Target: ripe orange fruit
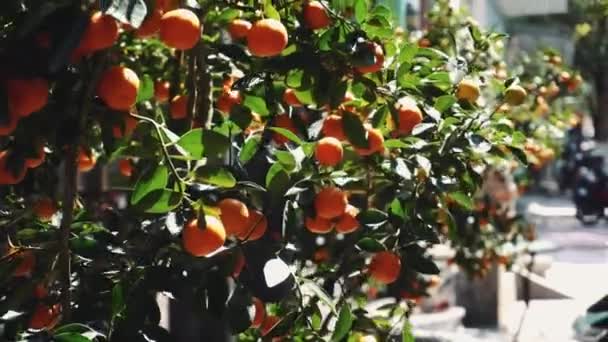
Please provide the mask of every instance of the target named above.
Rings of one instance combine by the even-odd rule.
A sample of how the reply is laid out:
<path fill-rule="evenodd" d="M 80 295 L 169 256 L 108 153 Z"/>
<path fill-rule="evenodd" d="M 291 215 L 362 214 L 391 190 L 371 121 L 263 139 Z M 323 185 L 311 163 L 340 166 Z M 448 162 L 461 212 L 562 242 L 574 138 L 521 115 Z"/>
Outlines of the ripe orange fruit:
<path fill-rule="evenodd" d="M 48 100 L 49 86 L 47 80 L 40 78 L 36 78 L 32 79 L 15 79 L 6 81 L 6 88 L 8 99 L 9 112 L 16 117 L 25 117 L 42 109 L 47 104 Z"/>
<path fill-rule="evenodd" d="M 39 299 L 43 299 L 48 297 L 48 290 L 44 284 L 37 284 L 35 288 L 34 289 L 34 297 Z"/>
<path fill-rule="evenodd" d="M 123 124 L 117 123 L 112 127 L 112 131 L 114 139 L 121 139 L 126 136 L 130 136 L 135 130 L 138 124 L 138 120 L 131 116 L 125 116 Z"/>
<path fill-rule="evenodd" d="M 221 212 L 220 217 L 225 229 L 227 236 L 240 236 L 247 233 L 247 229 L 249 229 L 250 213 L 246 205 L 237 199 L 227 198 L 222 200 L 217 204 Z"/>
<path fill-rule="evenodd" d="M 303 105 L 302 104 L 295 94 L 295 90 L 291 89 L 292 88 L 288 88 L 284 91 L 283 98 L 283 102 L 288 105 L 294 107 L 300 107 Z"/>
<path fill-rule="evenodd" d="M 228 31 L 233 40 L 238 40 L 247 37 L 249 31 L 252 27 L 251 22 L 243 19 L 235 19 L 230 23 L 228 27 Z"/>
<path fill-rule="evenodd" d="M 239 239 L 244 240 L 254 241 L 260 239 L 265 233 L 267 229 L 268 222 L 265 216 L 259 211 L 249 209 L 249 221 L 245 230 L 243 230 L 241 234 L 237 235 Z"/>
<path fill-rule="evenodd" d="M 338 233 L 346 234 L 351 233 L 355 231 L 359 228 L 359 221 L 357 220 L 357 216 L 359 213 L 359 209 L 356 207 L 349 204 L 346 208 L 345 213 L 341 216 L 336 224 L 335 228 Z"/>
<path fill-rule="evenodd" d="M 161 18 L 163 14 L 162 10 L 157 8 L 150 13 L 141 25 L 135 32 L 135 36 L 139 38 L 144 38 L 152 36 L 159 31 L 160 27 Z"/>
<path fill-rule="evenodd" d="M 331 137 L 335 138 L 339 140 L 346 140 L 346 136 L 344 132 L 343 125 L 342 117 L 338 115 L 329 115 L 324 119 L 322 127 L 322 132 L 325 137 Z"/>
<path fill-rule="evenodd" d="M 418 40 L 418 46 L 423 48 L 430 47 L 431 45 L 431 41 L 427 38 L 420 38 L 422 39 Z"/>
<path fill-rule="evenodd" d="M 170 82 L 166 81 L 159 80 L 155 82 L 154 89 L 154 95 L 157 102 L 162 103 L 166 102 L 169 98 L 170 92 Z"/>
<path fill-rule="evenodd" d="M 336 166 L 342 161 L 343 157 L 343 148 L 341 143 L 338 139 L 331 137 L 324 137 L 318 141 L 315 150 L 315 157 L 319 164 L 323 166 Z"/>
<path fill-rule="evenodd" d="M 518 106 L 522 104 L 525 100 L 527 96 L 526 90 L 522 87 L 518 85 L 511 85 L 505 90 L 504 101 L 511 106 Z"/>
<path fill-rule="evenodd" d="M 324 28 L 330 25 L 331 21 L 327 12 L 324 6 L 318 1 L 311 1 L 304 4 L 303 9 L 303 15 L 306 26 L 313 30 Z"/>
<path fill-rule="evenodd" d="M 374 254 L 369 266 L 369 272 L 372 278 L 379 282 L 384 284 L 388 284 L 392 283 L 397 280 L 400 273 L 401 261 L 399 256 L 391 252 L 385 251 Z"/>
<path fill-rule="evenodd" d="M 324 188 L 316 194 L 314 201 L 317 216 L 323 218 L 330 220 L 342 216 L 345 212 L 348 202 L 347 196 L 341 189 L 331 186 Z"/>
<path fill-rule="evenodd" d="M 180 50 L 185 50 L 193 48 L 200 39 L 201 33 L 201 27 L 199 19 L 197 15 L 188 9 L 177 9 L 166 12 L 161 18 L 160 23 L 160 39 L 168 46 Z"/>
<path fill-rule="evenodd" d="M 297 135 L 297 130 L 291 118 L 286 114 L 280 114 L 275 118 L 274 122 L 274 126 L 281 128 L 287 129 Z M 290 141 L 287 137 L 277 132 L 273 133 L 273 138 L 274 142 L 280 145 L 285 144 Z"/>
<path fill-rule="evenodd" d="M 262 323 L 260 328 L 260 332 L 262 336 L 266 336 L 275 326 L 277 326 L 280 320 L 279 317 L 271 315 L 267 315 Z"/>
<path fill-rule="evenodd" d="M 409 135 L 412 131 L 415 126 L 422 122 L 423 118 L 422 113 L 420 109 L 412 98 L 408 97 L 400 98 L 395 105 L 398 115 L 399 120 L 397 130 L 398 135 Z"/>
<path fill-rule="evenodd" d="M 112 109 L 120 111 L 128 111 L 136 102 L 138 92 L 140 84 L 140 80 L 135 72 L 128 68 L 120 66 L 113 66 L 104 72 L 99 82 L 97 89 L 97 95 L 103 100 L 106 105 Z"/>
<path fill-rule="evenodd" d="M 187 112 L 188 96 L 184 95 L 177 95 L 171 100 L 170 107 L 170 115 L 173 120 L 178 120 L 187 118 L 188 114 Z"/>
<path fill-rule="evenodd" d="M 4 124 L 0 124 L 0 136 L 5 136 L 9 135 L 13 133 L 17 127 L 19 121 L 19 117 L 18 116 L 11 113 L 9 113 L 8 121 Z"/>
<path fill-rule="evenodd" d="M 355 147 L 355 151 L 361 156 L 367 156 L 371 155 L 375 153 L 380 153 L 384 151 L 384 138 L 381 131 L 372 127 L 370 125 L 366 125 L 367 136 L 368 140 L 368 148 L 359 148 Z"/>
<path fill-rule="evenodd" d="M 330 220 L 322 218 L 318 215 L 314 218 L 310 217 L 306 217 L 305 222 L 305 227 L 311 232 L 317 234 L 326 234 L 331 232 L 333 228 L 333 224 Z"/>
<path fill-rule="evenodd" d="M 17 256 L 20 260 L 18 265 L 14 271 L 12 276 L 19 277 L 30 277 L 34 269 L 36 261 L 35 255 L 31 251 L 27 250 L 22 252 Z"/>
<path fill-rule="evenodd" d="M 47 197 L 45 197 L 40 199 L 33 204 L 33 211 L 40 221 L 50 221 L 53 216 L 58 210 L 56 205 L 54 201 Z"/>
<path fill-rule="evenodd" d="M 256 22 L 249 31 L 247 35 L 247 43 L 249 51 L 253 56 L 260 57 L 270 57 L 278 55 L 284 50 L 288 42 L 288 34 L 286 28 L 280 21 L 273 19 L 263 19 Z"/>
<path fill-rule="evenodd" d="M 111 47 L 116 41 L 119 35 L 119 24 L 111 15 L 105 15 L 101 12 L 95 12 L 91 16 L 86 30 L 82 37 L 79 47 L 76 50 L 83 54 L 86 54 Z"/>
<path fill-rule="evenodd" d="M 0 153 L 0 185 L 12 185 L 20 183 L 26 175 L 26 168 L 24 164 L 17 170 L 11 166 L 10 168 L 8 163 L 11 163 L 11 153 L 6 150 L 1 152 Z M 15 175 L 15 171 L 17 171 Z"/>
<path fill-rule="evenodd" d="M 213 216 L 207 215 L 205 216 L 206 226 L 204 229 L 199 228 L 197 219 L 190 220 L 184 227 L 182 234 L 183 246 L 186 251 L 192 255 L 197 257 L 206 256 L 214 252 L 224 245 L 226 235 L 224 227 L 219 219 Z"/>
<path fill-rule="evenodd" d="M 40 144 L 37 149 L 37 156 L 36 156 L 32 158 L 26 158 L 25 161 L 25 166 L 28 168 L 36 168 L 41 165 L 44 161 L 45 160 L 45 156 L 44 145 Z"/>
<path fill-rule="evenodd" d="M 253 296 L 252 301 L 252 302 L 254 306 L 254 317 L 251 324 L 251 327 L 256 328 L 260 327 L 264 321 L 266 317 L 266 312 L 264 303 L 259 299 Z"/>
<path fill-rule="evenodd" d="M 118 165 L 120 174 L 126 177 L 131 177 L 133 173 L 133 165 L 131 160 L 126 158 L 120 160 Z"/>
<path fill-rule="evenodd" d="M 466 101 L 472 103 L 476 102 L 480 95 L 480 89 L 478 84 L 475 80 L 465 79 L 460 82 L 457 87 L 456 96 L 459 100 Z"/>
<path fill-rule="evenodd" d="M 229 114 L 233 106 L 242 102 L 242 98 L 238 90 L 230 90 L 222 93 L 216 102 L 216 106 L 218 110 L 224 113 Z"/>
<path fill-rule="evenodd" d="M 38 304 L 33 313 L 30 319 L 29 326 L 30 329 L 38 330 L 45 329 L 52 329 L 59 321 L 59 316 L 61 312 L 61 307 L 58 303 L 50 307 L 44 304 Z"/>
<path fill-rule="evenodd" d="M 96 163 L 96 158 L 92 153 L 91 151 L 86 151 L 85 149 L 81 148 L 79 151 L 77 159 L 78 169 L 81 172 L 89 172 L 95 167 Z"/>
<path fill-rule="evenodd" d="M 368 44 L 368 48 L 374 52 L 375 58 L 375 63 L 371 65 L 366 66 L 362 66 L 356 67 L 357 71 L 362 74 L 379 72 L 382 68 L 384 63 L 384 52 L 382 46 L 374 42 Z"/>
<path fill-rule="evenodd" d="M 312 258 L 315 263 L 323 263 L 328 261 L 331 257 L 330 253 L 328 249 L 324 247 L 321 247 L 315 251 Z"/>

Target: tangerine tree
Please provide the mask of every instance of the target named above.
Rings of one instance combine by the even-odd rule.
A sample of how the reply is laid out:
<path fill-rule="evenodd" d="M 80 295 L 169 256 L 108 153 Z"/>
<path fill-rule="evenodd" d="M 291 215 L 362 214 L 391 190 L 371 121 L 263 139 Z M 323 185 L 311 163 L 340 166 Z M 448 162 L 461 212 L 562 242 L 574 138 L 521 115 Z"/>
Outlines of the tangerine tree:
<path fill-rule="evenodd" d="M 482 93 L 478 80 L 485 67 L 459 53 L 410 42 L 390 21 L 390 10 L 364 1 L 222 1 L 66 0 L 43 3 L 11 0 L 2 9 L 2 89 L 0 179 L 3 252 L 1 267 L 3 286 L 0 295 L 6 339 L 52 339 L 62 341 L 176 340 L 180 329 L 158 323 L 167 310 L 158 307 L 158 293 L 180 303 L 209 330 L 223 330 L 244 340 L 283 338 L 289 340 L 340 340 L 410 338 L 407 302 L 397 301 L 377 312 L 367 306 L 368 290 L 401 299 L 422 295 L 431 275 L 440 272 L 426 250 L 435 243 L 448 240 L 457 246 L 468 243 L 451 212 L 471 213 L 484 170 L 492 158 L 523 159 L 523 144 L 494 115 L 505 101 L 516 106 L 525 95 L 513 95 L 513 80 L 503 82 L 499 92 Z M 475 41 L 472 52 L 486 54 L 492 41 L 502 38 L 469 25 Z"/>

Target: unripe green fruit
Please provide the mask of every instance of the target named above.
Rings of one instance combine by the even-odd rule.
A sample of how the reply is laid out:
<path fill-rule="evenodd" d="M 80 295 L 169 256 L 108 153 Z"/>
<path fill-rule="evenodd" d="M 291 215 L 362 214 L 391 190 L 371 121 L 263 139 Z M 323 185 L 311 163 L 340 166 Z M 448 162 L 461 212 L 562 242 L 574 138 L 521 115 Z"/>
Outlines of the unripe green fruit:
<path fill-rule="evenodd" d="M 522 104 L 525 100 L 527 96 L 526 90 L 522 87 L 518 85 L 512 85 L 506 89 L 504 97 L 504 101 L 508 104 L 512 106 L 518 106 Z"/>

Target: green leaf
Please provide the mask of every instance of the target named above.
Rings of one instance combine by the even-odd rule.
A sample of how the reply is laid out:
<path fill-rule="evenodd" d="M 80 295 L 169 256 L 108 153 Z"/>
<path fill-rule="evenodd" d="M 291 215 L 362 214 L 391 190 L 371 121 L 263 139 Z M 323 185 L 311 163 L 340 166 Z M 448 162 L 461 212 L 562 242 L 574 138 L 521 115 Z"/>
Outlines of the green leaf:
<path fill-rule="evenodd" d="M 145 0 L 112 0 L 107 8 L 102 8 L 103 12 L 113 17 L 119 21 L 130 25 L 135 28 L 139 28 L 143 22 L 147 14 L 147 8 Z"/>
<path fill-rule="evenodd" d="M 284 136 L 298 145 L 300 145 L 304 144 L 304 141 L 297 136 L 296 134 L 291 131 L 290 130 L 278 127 L 270 127 L 269 129 Z"/>
<path fill-rule="evenodd" d="M 454 192 L 449 194 L 449 197 L 455 201 L 461 206 L 468 210 L 472 210 L 474 207 L 474 205 L 472 197 L 465 194 L 461 192 Z"/>
<path fill-rule="evenodd" d="M 273 206 L 283 202 L 283 198 L 289 188 L 290 183 L 290 179 L 289 174 L 285 171 L 280 163 L 276 163 L 271 167 L 266 176 L 266 181 L 267 189 L 269 193 L 271 198 L 271 202 Z"/>
<path fill-rule="evenodd" d="M 414 336 L 412 332 L 412 327 L 409 321 L 410 320 L 405 319 L 403 327 L 402 336 L 402 342 L 415 342 L 415 340 Z"/>
<path fill-rule="evenodd" d="M 361 224 L 374 226 L 382 224 L 388 219 L 388 215 L 384 212 L 377 209 L 370 209 L 360 213 L 357 218 Z"/>
<path fill-rule="evenodd" d="M 243 105 L 247 107 L 254 113 L 256 113 L 262 116 L 266 116 L 270 113 L 266 105 L 266 101 L 262 98 L 257 96 L 249 95 L 245 95 L 245 97 L 243 101 Z"/>
<path fill-rule="evenodd" d="M 276 9 L 272 4 L 272 0 L 265 0 L 264 3 L 264 11 L 265 15 L 269 18 L 275 19 L 280 21 L 281 18 L 279 13 Z"/>
<path fill-rule="evenodd" d="M 337 314 L 337 311 L 333 302 L 332 298 L 325 290 L 312 280 L 305 278 L 299 278 L 302 281 L 301 286 L 302 290 L 308 290 L 313 293 L 325 304 L 329 307 L 333 314 Z"/>
<path fill-rule="evenodd" d="M 166 186 L 169 178 L 169 172 L 167 166 L 163 165 L 158 165 L 157 167 L 144 173 L 139 179 L 136 184 L 133 192 L 131 196 L 131 204 L 136 204 L 140 202 L 146 195 L 155 190 L 162 189 Z"/>
<path fill-rule="evenodd" d="M 518 147 L 522 146 L 525 142 L 527 140 L 525 135 L 521 132 L 519 131 L 515 131 L 517 132 L 514 132 L 511 138 L 511 145 Z"/>
<path fill-rule="evenodd" d="M 203 143 L 205 147 L 204 152 L 207 157 L 211 159 L 217 159 L 221 160 L 230 147 L 230 142 L 229 138 L 225 135 L 213 130 L 205 130 L 203 133 Z"/>
<path fill-rule="evenodd" d="M 161 214 L 166 213 L 176 208 L 181 202 L 183 198 L 183 193 L 174 190 L 164 189 L 160 189 L 152 192 L 145 196 L 143 200 L 136 207 L 142 207 L 145 212 L 155 214 Z"/>
<path fill-rule="evenodd" d="M 344 112 L 342 118 L 343 129 L 348 139 L 355 147 L 362 148 L 369 148 L 369 143 L 367 137 L 367 133 L 363 124 L 359 117 L 355 114 L 348 112 Z"/>
<path fill-rule="evenodd" d="M 259 147 L 261 140 L 260 136 L 250 136 L 245 142 L 239 154 L 239 160 L 242 164 L 246 164 L 253 157 L 257 151 Z"/>
<path fill-rule="evenodd" d="M 453 86 L 452 85 L 449 74 L 450 73 L 441 71 L 442 72 L 435 72 L 428 76 L 423 80 L 424 83 L 431 84 L 440 89 L 445 91 L 451 88 Z"/>
<path fill-rule="evenodd" d="M 204 150 L 204 146 L 202 142 L 202 138 L 203 130 L 199 128 L 198 129 L 194 129 L 181 136 L 177 143 L 186 151 L 189 153 L 191 158 L 197 160 L 203 157 Z"/>
<path fill-rule="evenodd" d="M 363 22 L 366 18 L 368 11 L 368 7 L 367 0 L 355 0 L 354 9 L 355 18 L 359 23 Z"/>
<path fill-rule="evenodd" d="M 228 8 L 223 10 L 221 14 L 217 17 L 217 20 L 222 23 L 227 23 L 239 17 L 241 12 L 237 9 L 232 8 Z"/>
<path fill-rule="evenodd" d="M 238 105 L 239 106 L 233 106 L 230 112 L 230 120 L 236 124 L 240 129 L 244 130 L 251 124 L 253 116 L 251 110 L 247 107 L 242 106 Z"/>
<path fill-rule="evenodd" d="M 287 171 L 291 171 L 295 169 L 297 165 L 296 159 L 295 158 L 293 154 L 289 151 L 283 151 L 279 150 L 275 152 L 275 156 L 277 159 L 283 166 Z"/>
<path fill-rule="evenodd" d="M 446 112 L 449 109 L 457 102 L 457 100 L 454 96 L 450 95 L 445 95 L 438 98 L 437 99 L 434 106 L 436 110 L 442 113 Z"/>
<path fill-rule="evenodd" d="M 231 188 L 235 186 L 237 182 L 234 176 L 226 168 L 214 166 L 206 165 L 201 167 L 196 170 L 197 180 L 213 185 L 225 188 Z"/>
<path fill-rule="evenodd" d="M 402 64 L 399 68 L 397 72 L 397 81 L 399 86 L 408 89 L 416 89 L 420 84 L 421 80 L 417 75 L 410 73 L 409 66 Z"/>
<path fill-rule="evenodd" d="M 303 83 L 304 71 L 301 69 L 293 69 L 288 72 L 288 73 L 285 79 L 285 82 L 287 87 L 296 89 L 301 87 Z"/>
<path fill-rule="evenodd" d="M 115 284 L 112 290 L 111 308 L 112 312 L 112 316 L 115 317 L 119 316 L 125 308 L 126 305 L 124 300 L 124 296 L 123 289 L 121 283 L 116 283 L 118 284 Z"/>
<path fill-rule="evenodd" d="M 528 159 L 524 151 L 516 147 L 511 146 L 507 146 L 511 152 L 522 164 L 527 165 L 528 163 Z"/>
<path fill-rule="evenodd" d="M 342 306 L 339 314 L 338 319 L 334 328 L 334 332 L 332 336 L 331 341 L 339 341 L 346 337 L 349 332 L 350 331 L 355 317 L 353 315 L 348 305 L 346 304 Z"/>
<path fill-rule="evenodd" d="M 358 241 L 356 245 L 362 250 L 364 251 L 373 253 L 382 251 L 386 250 L 385 246 L 377 240 L 372 238 L 366 237 Z"/>
<path fill-rule="evenodd" d="M 138 91 L 137 98 L 136 102 L 139 103 L 141 102 L 146 101 L 152 98 L 154 94 L 154 83 L 152 79 L 148 74 L 144 74 L 140 80 L 140 86 Z"/>
<path fill-rule="evenodd" d="M 57 342 L 91 342 L 92 340 L 78 333 L 70 332 L 65 332 L 67 333 L 63 333 L 57 334 L 53 336 L 53 340 Z"/>
<path fill-rule="evenodd" d="M 389 149 L 398 148 L 407 148 L 411 147 L 411 146 L 401 140 L 397 139 L 389 139 L 385 141 L 385 147 Z"/>
<path fill-rule="evenodd" d="M 412 43 L 406 43 L 401 49 L 401 50 L 399 54 L 398 61 L 401 63 L 411 63 L 416 55 L 416 54 L 418 50 L 418 46 Z"/>
<path fill-rule="evenodd" d="M 268 171 L 265 178 L 266 186 L 268 189 L 271 187 L 269 186 L 275 177 L 282 172 L 285 173 L 285 171 L 283 167 L 280 163 L 274 163 Z"/>

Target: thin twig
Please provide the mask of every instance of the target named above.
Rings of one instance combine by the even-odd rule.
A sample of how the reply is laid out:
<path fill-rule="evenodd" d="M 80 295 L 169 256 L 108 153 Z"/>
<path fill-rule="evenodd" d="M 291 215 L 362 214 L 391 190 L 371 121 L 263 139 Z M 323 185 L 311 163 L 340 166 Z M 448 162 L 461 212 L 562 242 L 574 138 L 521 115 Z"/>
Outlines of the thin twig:
<path fill-rule="evenodd" d="M 137 119 L 145 121 L 153 125 L 160 141 L 163 153 L 168 165 L 169 165 L 170 169 L 173 174 L 178 180 L 178 185 L 182 194 L 184 191 L 183 184 L 186 180 L 182 179 L 173 163 L 164 141 L 163 134 L 161 131 L 160 126 L 156 121 L 150 118 L 136 114 L 132 113 L 130 115 Z"/>

